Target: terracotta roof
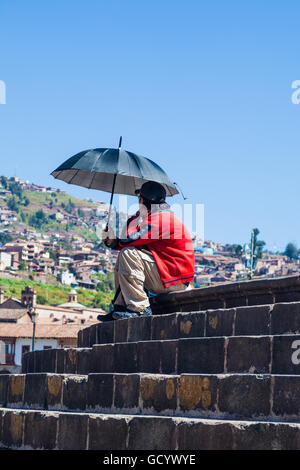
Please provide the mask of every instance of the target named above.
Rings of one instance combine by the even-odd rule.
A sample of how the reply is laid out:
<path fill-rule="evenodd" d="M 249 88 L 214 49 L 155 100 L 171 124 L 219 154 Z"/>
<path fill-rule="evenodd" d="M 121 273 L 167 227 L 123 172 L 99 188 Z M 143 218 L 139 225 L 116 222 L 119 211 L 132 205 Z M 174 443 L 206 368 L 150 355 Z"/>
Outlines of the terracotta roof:
<path fill-rule="evenodd" d="M 80 310 L 72 308 L 56 306 L 47 305 L 43 305 L 37 304 L 36 307 L 40 310 L 51 310 L 60 312 L 81 314 Z M 83 305 L 82 310 L 87 311 L 93 313 L 106 313 L 103 309 L 99 308 L 95 308 L 84 306 Z"/>
<path fill-rule="evenodd" d="M 17 320 L 26 314 L 26 309 L 6 309 L 2 308 L 4 309 L 0 309 L 0 321 L 6 320 L 4 321 L 11 320 Z"/>
<path fill-rule="evenodd" d="M 36 338 L 67 338 L 72 339 L 77 338 L 77 335 L 80 330 L 96 322 L 90 322 L 83 325 L 63 324 L 58 325 L 52 324 L 41 324 L 37 323 L 35 332 Z M 0 323 L 0 337 L 27 338 L 32 338 L 33 330 L 33 324 L 28 324 Z"/>

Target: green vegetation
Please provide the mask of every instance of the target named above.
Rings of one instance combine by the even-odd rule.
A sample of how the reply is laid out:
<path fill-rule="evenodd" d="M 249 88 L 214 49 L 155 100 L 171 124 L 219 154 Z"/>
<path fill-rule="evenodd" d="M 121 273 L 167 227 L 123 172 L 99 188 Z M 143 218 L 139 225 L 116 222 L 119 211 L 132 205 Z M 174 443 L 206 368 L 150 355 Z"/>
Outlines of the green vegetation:
<path fill-rule="evenodd" d="M 226 245 L 226 250 L 231 253 L 239 257 L 242 255 L 243 251 L 243 247 L 239 244 L 234 244 L 232 245 Z"/>
<path fill-rule="evenodd" d="M 298 250 L 296 245 L 292 243 L 288 243 L 285 250 L 283 254 L 289 258 L 290 259 L 297 259 L 299 254 L 299 250 Z"/>
<path fill-rule="evenodd" d="M 0 232 L 0 244 L 4 244 L 3 245 L 12 241 L 13 239 L 13 238 L 10 233 L 6 232 Z"/>
<path fill-rule="evenodd" d="M 260 232 L 259 229 L 255 228 L 254 230 L 253 228 L 253 247 L 254 261 L 253 266 L 255 269 L 257 261 L 257 260 L 262 258 L 263 254 L 263 249 L 266 244 L 265 241 L 259 240 L 258 241 L 258 236 Z"/>
<path fill-rule="evenodd" d="M 4 289 L 4 293 L 6 296 L 21 299 L 21 292 L 28 286 L 32 287 L 37 293 L 37 303 L 45 305 L 57 305 L 68 302 L 68 294 L 70 290 L 68 287 L 61 287 L 34 281 L 9 279 L 5 278 L 0 278 L 0 284 Z M 77 288 L 78 296 L 78 302 L 88 307 L 95 308 L 102 308 L 107 311 L 113 297 L 113 291 L 108 288 L 104 282 L 103 287 L 104 291 L 99 290 L 95 291 L 81 288 Z M 109 287 L 113 287 L 110 282 Z"/>

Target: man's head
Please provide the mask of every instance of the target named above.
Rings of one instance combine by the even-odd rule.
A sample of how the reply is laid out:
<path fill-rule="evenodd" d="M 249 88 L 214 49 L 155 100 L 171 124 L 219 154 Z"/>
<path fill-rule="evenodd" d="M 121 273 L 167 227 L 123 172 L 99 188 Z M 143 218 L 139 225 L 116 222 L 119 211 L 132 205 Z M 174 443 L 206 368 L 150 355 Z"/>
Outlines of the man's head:
<path fill-rule="evenodd" d="M 145 206 L 151 208 L 149 207 L 153 204 L 161 204 L 165 203 L 166 193 L 166 191 L 162 185 L 156 182 L 152 181 L 148 181 L 142 185 L 141 189 L 136 191 L 137 196 L 138 195 L 140 203 L 144 204 Z"/>

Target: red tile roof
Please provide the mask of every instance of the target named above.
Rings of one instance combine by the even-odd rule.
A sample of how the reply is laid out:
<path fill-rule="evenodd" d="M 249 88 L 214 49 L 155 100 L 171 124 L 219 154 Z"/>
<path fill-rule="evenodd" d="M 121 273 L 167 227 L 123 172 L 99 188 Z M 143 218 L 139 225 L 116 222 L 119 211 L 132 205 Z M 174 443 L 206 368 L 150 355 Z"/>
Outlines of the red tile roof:
<path fill-rule="evenodd" d="M 35 332 L 36 338 L 51 338 L 56 339 L 60 338 L 71 339 L 77 338 L 77 335 L 80 330 L 87 327 L 96 322 L 90 322 L 83 325 L 63 324 L 56 325 L 54 324 L 41 324 L 37 323 Z M 27 338 L 32 338 L 33 332 L 33 324 L 9 323 L 0 323 L 0 337 Z"/>

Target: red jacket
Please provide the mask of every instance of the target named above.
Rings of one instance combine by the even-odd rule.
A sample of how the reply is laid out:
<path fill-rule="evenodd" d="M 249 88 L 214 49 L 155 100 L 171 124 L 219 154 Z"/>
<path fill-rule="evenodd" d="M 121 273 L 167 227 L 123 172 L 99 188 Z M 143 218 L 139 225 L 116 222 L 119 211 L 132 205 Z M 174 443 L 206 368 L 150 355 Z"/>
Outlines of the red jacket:
<path fill-rule="evenodd" d="M 191 282 L 194 278 L 194 269 L 195 261 L 193 245 L 189 232 L 179 219 L 170 210 L 161 210 L 156 212 L 149 212 L 147 217 L 143 219 L 138 216 L 131 217 L 127 222 L 126 239 L 118 239 L 112 248 L 119 249 L 129 246 L 144 247 L 151 251 L 157 266 L 160 277 L 163 284 L 166 288 L 172 285 Z"/>

